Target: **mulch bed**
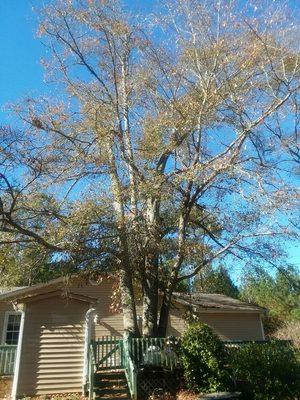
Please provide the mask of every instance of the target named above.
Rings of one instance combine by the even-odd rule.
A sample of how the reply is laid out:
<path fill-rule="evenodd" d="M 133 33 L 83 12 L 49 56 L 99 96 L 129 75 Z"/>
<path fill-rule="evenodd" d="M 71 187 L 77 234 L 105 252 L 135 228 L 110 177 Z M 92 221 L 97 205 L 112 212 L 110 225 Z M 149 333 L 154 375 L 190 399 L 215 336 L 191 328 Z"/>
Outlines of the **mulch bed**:
<path fill-rule="evenodd" d="M 86 400 L 86 397 L 84 396 L 80 393 L 60 393 L 56 394 L 42 395 L 30 397 L 31 400 Z M 29 399 L 29 397 L 26 397 L 26 399 Z"/>

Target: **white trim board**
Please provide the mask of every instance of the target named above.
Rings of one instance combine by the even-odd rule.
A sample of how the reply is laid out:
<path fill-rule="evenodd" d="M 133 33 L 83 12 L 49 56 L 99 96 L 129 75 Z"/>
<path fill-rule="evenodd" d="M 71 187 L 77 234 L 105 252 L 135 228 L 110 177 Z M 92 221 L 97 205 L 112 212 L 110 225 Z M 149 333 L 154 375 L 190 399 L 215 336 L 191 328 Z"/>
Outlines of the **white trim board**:
<path fill-rule="evenodd" d="M 18 385 L 19 379 L 20 365 L 21 361 L 21 357 L 23 338 L 24 327 L 25 315 L 25 311 L 26 307 L 25 304 L 23 310 L 19 311 L 21 312 L 21 318 L 19 336 L 16 355 L 14 372 L 12 388 L 11 395 L 12 400 L 16 400 L 17 396 Z"/>

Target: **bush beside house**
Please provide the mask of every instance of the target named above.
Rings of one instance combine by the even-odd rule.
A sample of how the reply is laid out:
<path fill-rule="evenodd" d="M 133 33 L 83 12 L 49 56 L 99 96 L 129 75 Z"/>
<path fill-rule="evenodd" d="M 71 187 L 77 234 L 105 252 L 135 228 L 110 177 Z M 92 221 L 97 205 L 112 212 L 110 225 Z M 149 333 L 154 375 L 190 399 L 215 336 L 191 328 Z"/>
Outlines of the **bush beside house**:
<path fill-rule="evenodd" d="M 237 349 L 230 349 L 230 355 L 232 375 L 237 385 L 237 390 L 243 390 L 243 399 L 268 400 L 273 400 L 296 399 L 300 392 L 300 363 L 297 359 L 295 350 L 290 344 L 277 341 L 271 341 L 265 344 L 253 343 L 246 344 Z"/>
<path fill-rule="evenodd" d="M 250 343 L 227 348 L 207 325 L 197 322 L 193 322 L 188 327 L 182 338 L 181 351 L 181 358 L 184 370 L 185 383 L 187 387 L 197 393 L 209 393 L 217 391 L 224 391 L 234 389 L 242 392 L 242 399 L 247 400 L 292 400 L 299 399 L 300 391 L 300 361 L 295 350 L 291 344 L 275 340 L 265 343 Z"/>
<path fill-rule="evenodd" d="M 181 358 L 184 370 L 184 377 L 188 388 L 198 392 L 208 393 L 218 391 L 227 390 L 230 385 L 230 377 L 226 367 L 227 360 L 225 348 L 221 341 L 209 326 L 198 322 L 194 322 L 189 325 L 182 337 L 181 348 Z"/>

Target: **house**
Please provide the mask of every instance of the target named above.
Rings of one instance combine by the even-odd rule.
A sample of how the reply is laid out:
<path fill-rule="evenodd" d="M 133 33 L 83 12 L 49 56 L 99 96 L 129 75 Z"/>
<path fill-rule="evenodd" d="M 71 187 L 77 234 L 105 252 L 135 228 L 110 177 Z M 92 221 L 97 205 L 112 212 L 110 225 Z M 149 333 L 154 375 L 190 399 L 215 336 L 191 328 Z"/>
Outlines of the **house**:
<path fill-rule="evenodd" d="M 14 349 L 15 353 L 11 398 L 41 394 L 81 392 L 91 383 L 91 360 L 89 351 L 91 339 L 101 338 L 94 356 L 99 358 L 93 365 L 99 368 L 101 358 L 106 363 L 106 367 L 119 366 L 123 357 L 119 345 L 123 332 L 123 321 L 122 312 L 111 312 L 111 300 L 115 286 L 115 280 L 104 277 L 101 282 L 86 282 L 76 276 L 69 279 L 61 278 L 29 287 L 15 288 L 0 294 L 0 333 L 2 333 L 2 347 L 0 347 L 0 370 L 5 362 L 12 371 L 12 362 L 1 360 L 1 349 Z M 198 315 L 199 319 L 212 327 L 222 340 L 231 341 L 264 340 L 264 333 L 261 317 L 266 310 L 222 295 L 214 294 L 189 295 L 176 293 L 174 297 L 174 302 L 170 316 L 168 335 L 180 336 L 185 328 L 185 316 L 188 308 Z M 141 313 L 141 308 L 137 311 Z"/>

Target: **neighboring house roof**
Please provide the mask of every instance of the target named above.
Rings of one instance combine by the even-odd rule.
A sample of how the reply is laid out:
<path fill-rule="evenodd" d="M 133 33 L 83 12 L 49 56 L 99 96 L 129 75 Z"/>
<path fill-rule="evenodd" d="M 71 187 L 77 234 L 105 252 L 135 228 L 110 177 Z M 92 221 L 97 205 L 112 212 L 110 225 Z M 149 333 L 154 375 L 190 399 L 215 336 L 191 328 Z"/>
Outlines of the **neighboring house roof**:
<path fill-rule="evenodd" d="M 210 294 L 202 293 L 196 294 L 174 293 L 174 298 L 179 302 L 195 307 L 197 311 L 209 310 L 213 309 L 223 311 L 230 311 L 253 312 L 267 312 L 267 309 L 255 305 L 250 303 L 243 302 L 237 299 L 232 298 L 221 294 Z"/>

